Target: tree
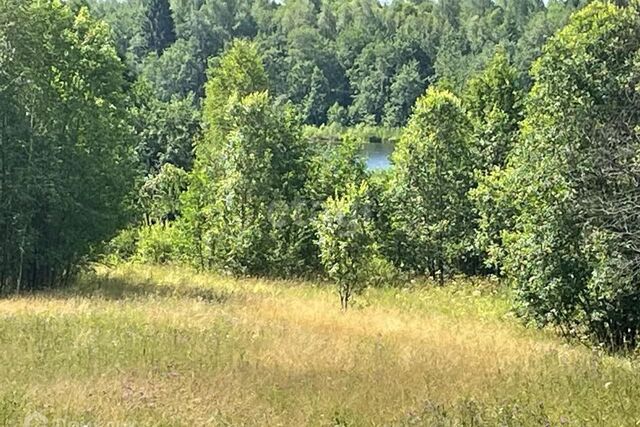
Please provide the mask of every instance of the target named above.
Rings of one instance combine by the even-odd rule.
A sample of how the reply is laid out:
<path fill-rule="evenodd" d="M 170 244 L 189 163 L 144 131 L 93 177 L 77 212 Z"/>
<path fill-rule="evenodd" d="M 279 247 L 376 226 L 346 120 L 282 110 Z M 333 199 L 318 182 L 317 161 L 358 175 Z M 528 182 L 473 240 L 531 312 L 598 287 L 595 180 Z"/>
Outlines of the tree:
<path fill-rule="evenodd" d="M 221 57 L 210 65 L 209 79 L 206 85 L 206 96 L 203 109 L 204 124 L 209 128 L 209 134 L 213 137 L 219 136 L 211 133 L 217 129 L 224 131 L 224 119 L 227 101 L 234 95 L 240 99 L 246 95 L 267 90 L 269 85 L 265 69 L 255 44 L 245 40 L 237 40 L 232 43 Z"/>
<path fill-rule="evenodd" d="M 193 95 L 198 99 L 203 96 L 203 86 L 206 79 L 206 60 L 202 59 L 198 46 L 191 40 L 180 39 L 165 50 L 162 56 L 152 55 L 147 56 L 140 66 L 141 78 L 150 83 L 156 97 L 162 101 L 167 102 L 174 98 L 188 98 Z"/>
<path fill-rule="evenodd" d="M 411 109 L 420 95 L 425 92 L 426 84 L 418 71 L 418 64 L 415 60 L 403 65 L 395 76 L 391 85 L 389 97 L 385 105 L 385 109 L 384 124 L 391 127 L 396 127 L 403 126 L 410 115 Z"/>
<path fill-rule="evenodd" d="M 139 192 L 139 198 L 145 214 L 145 225 L 160 224 L 165 225 L 170 221 L 174 221 L 180 214 L 180 199 L 181 195 L 187 188 L 188 183 L 187 174 L 184 170 L 169 163 L 163 165 L 159 171 L 155 174 L 147 176 Z"/>
<path fill-rule="evenodd" d="M 73 12 L 70 7 L 58 1 L 8 1 L 0 3 L 0 40 L 3 45 L 0 70 L 0 243 L 0 287 L 15 290 L 38 288 L 66 283 L 83 260 L 88 260 L 102 241 L 111 237 L 127 218 L 126 201 L 132 190 L 134 165 L 123 66 L 118 57 L 107 26 L 91 18 L 85 7 Z"/>
<path fill-rule="evenodd" d="M 371 217 L 371 208 L 366 181 L 357 186 L 352 184 L 348 187 L 342 197 L 331 197 L 327 201 L 322 212 L 315 223 L 318 236 L 318 245 L 320 249 L 320 259 L 329 277 L 335 281 L 338 287 L 342 309 L 346 311 L 353 293 L 358 291 L 363 283 L 363 270 L 368 259 L 372 252 L 373 232 L 373 223 Z"/>
<path fill-rule="evenodd" d="M 195 192 L 204 190 L 202 211 L 206 212 L 204 241 L 208 243 L 209 265 L 237 274 L 269 274 L 280 275 L 303 271 L 312 247 L 312 234 L 308 226 L 307 207 L 302 197 L 307 175 L 309 152 L 305 141 L 301 137 L 299 123 L 292 109 L 276 105 L 264 91 L 247 95 L 241 99 L 235 94 L 229 99 L 223 116 L 217 119 L 224 124 L 224 130 L 210 130 L 218 138 L 216 154 L 210 157 L 211 163 L 200 163 L 200 167 L 213 172 L 203 177 L 203 186 L 192 188 Z"/>
<path fill-rule="evenodd" d="M 142 37 L 145 41 L 143 47 L 145 52 L 153 52 L 159 56 L 170 46 L 176 41 L 175 27 L 170 6 L 169 0 L 143 0 L 144 14 L 141 26 Z"/>
<path fill-rule="evenodd" d="M 370 124 L 378 124 L 383 116 L 385 103 L 387 98 L 391 79 L 395 70 L 395 57 L 391 62 L 389 59 L 395 51 L 391 45 L 381 42 L 368 45 L 356 59 L 354 66 L 347 72 L 354 91 L 353 103 L 350 107 L 350 115 L 355 122 L 362 122 Z"/>
<path fill-rule="evenodd" d="M 361 154 L 361 143 L 351 135 L 346 135 L 340 143 L 322 148 L 320 153 L 316 154 L 312 159 L 309 170 L 309 178 L 307 182 L 307 195 L 313 201 L 314 205 L 319 207 L 331 197 L 340 198 L 352 185 L 358 187 L 367 178 L 366 164 Z"/>
<path fill-rule="evenodd" d="M 190 181 L 188 190 L 183 196 L 183 219 L 180 224 L 185 234 L 191 236 L 193 258 L 199 268 L 203 269 L 212 267 L 215 260 L 212 251 L 212 242 L 207 240 L 211 234 L 212 215 L 214 215 L 214 207 L 218 203 L 216 185 L 223 179 L 225 171 L 224 166 L 220 164 L 221 159 L 220 154 L 230 128 L 227 122 L 228 115 L 227 106 L 232 98 L 235 102 L 252 93 L 266 90 L 269 84 L 255 44 L 241 40 L 233 43 L 222 56 L 212 63 L 209 72 L 210 78 L 207 84 L 202 119 L 204 130 L 203 138 L 196 144 L 195 150 L 196 156 L 195 167 L 189 177 Z"/>
<path fill-rule="evenodd" d="M 199 111 L 195 108 L 193 96 L 182 99 L 174 99 L 168 102 L 163 102 L 155 98 L 147 84 L 141 80 L 134 89 L 136 100 L 136 105 L 132 110 L 137 138 L 136 150 L 140 163 L 143 167 L 146 175 L 157 173 L 167 163 L 188 171 L 192 169 L 194 144 L 201 134 L 201 124 Z"/>
<path fill-rule="evenodd" d="M 640 169 L 638 165 L 639 81 L 640 23 L 637 6 L 622 8 L 603 2 L 594 2 L 573 16 L 569 24 L 545 46 L 543 55 L 535 64 L 532 73 L 535 82 L 529 98 L 520 141 L 515 147 L 504 182 L 515 211 L 514 226 L 504 236 L 506 254 L 504 269 L 515 284 L 522 314 L 542 324 L 553 324 L 568 334 L 588 337 L 611 348 L 635 347 L 640 326 L 640 284 L 637 278 L 640 271 L 638 213 Z"/>
<path fill-rule="evenodd" d="M 486 171 L 495 166 L 499 167 L 503 166 L 513 143 L 517 139 L 519 123 L 521 119 L 522 95 L 518 82 L 518 76 L 515 69 L 510 63 L 505 49 L 499 49 L 492 60 L 480 74 L 470 80 L 465 91 L 464 102 L 465 107 L 468 112 L 474 129 L 473 136 L 480 151 L 481 165 L 482 170 Z"/>
<path fill-rule="evenodd" d="M 474 161 L 473 148 L 470 144 L 470 126 L 459 99 L 447 91 L 432 88 L 417 101 L 415 109 L 393 155 L 394 175 L 392 182 L 394 212 L 392 216 L 393 227 L 404 236 L 403 248 L 405 267 L 411 268 L 418 273 L 440 274 L 440 283 L 444 281 L 445 269 L 453 268 L 470 252 L 473 223 L 472 206 L 466 194 L 474 187 Z"/>
<path fill-rule="evenodd" d="M 511 228 L 513 221 L 513 211 L 509 194 L 505 191 L 504 170 L 506 161 L 513 145 L 518 139 L 522 110 L 522 91 L 519 86 L 517 71 L 510 63 L 505 49 L 500 49 L 485 69 L 468 83 L 464 97 L 464 103 L 472 124 L 474 144 L 478 149 L 477 175 L 478 186 L 471 194 L 478 217 L 478 228 L 476 238 L 476 243 L 485 264 L 496 272 L 500 272 L 501 260 L 503 256 L 502 232 Z"/>

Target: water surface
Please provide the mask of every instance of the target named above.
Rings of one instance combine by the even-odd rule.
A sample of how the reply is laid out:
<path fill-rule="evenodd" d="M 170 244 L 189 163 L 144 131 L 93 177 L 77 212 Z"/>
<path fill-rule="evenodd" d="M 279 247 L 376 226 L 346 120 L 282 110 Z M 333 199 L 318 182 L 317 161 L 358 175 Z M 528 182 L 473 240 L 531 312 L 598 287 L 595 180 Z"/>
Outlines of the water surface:
<path fill-rule="evenodd" d="M 390 143 L 364 143 L 362 150 L 366 160 L 368 170 L 381 170 L 388 169 L 391 165 L 390 157 L 394 149 L 394 144 Z"/>

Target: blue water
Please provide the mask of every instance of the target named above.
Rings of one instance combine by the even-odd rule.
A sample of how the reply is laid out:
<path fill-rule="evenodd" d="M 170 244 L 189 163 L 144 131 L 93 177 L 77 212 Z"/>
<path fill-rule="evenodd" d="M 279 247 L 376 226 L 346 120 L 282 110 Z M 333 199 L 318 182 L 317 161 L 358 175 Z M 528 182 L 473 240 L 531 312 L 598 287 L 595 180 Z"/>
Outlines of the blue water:
<path fill-rule="evenodd" d="M 366 158 L 367 168 L 370 170 L 381 170 L 388 169 L 391 165 L 391 155 L 394 149 L 394 144 L 386 143 L 366 143 L 363 147 L 363 153 Z"/>

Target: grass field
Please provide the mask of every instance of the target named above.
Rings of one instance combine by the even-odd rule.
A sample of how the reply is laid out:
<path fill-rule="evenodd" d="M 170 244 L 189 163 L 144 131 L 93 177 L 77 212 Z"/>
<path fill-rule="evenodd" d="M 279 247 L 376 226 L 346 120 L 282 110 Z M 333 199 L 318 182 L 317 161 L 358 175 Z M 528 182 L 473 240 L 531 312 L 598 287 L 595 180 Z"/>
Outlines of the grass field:
<path fill-rule="evenodd" d="M 627 426 L 640 425 L 640 361 L 606 356 L 582 347 L 566 344 L 549 333 L 524 328 L 510 315 L 508 297 L 490 284 L 451 283 L 447 288 L 432 287 L 409 290 L 373 290 L 357 298 L 354 309 L 343 315 L 333 289 L 327 285 L 228 279 L 169 268 L 130 266 L 83 276 L 71 290 L 0 300 L 0 425 L 24 425 L 25 416 L 29 422 L 45 416 L 51 425 L 140 426 L 259 425 L 271 426 L 400 425 L 455 426 L 510 425 Z"/>

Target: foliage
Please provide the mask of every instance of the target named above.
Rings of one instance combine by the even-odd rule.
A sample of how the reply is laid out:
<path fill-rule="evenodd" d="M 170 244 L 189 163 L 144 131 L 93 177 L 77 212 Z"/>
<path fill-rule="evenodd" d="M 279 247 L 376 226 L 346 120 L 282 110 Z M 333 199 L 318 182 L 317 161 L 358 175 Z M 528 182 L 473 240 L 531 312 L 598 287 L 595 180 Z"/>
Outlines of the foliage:
<path fill-rule="evenodd" d="M 638 163 L 638 60 L 640 49 L 640 23 L 637 6 L 621 8 L 608 3 L 595 2 L 573 16 L 569 24 L 548 43 L 541 58 L 533 68 L 534 85 L 529 99 L 520 143 L 516 146 L 504 184 L 516 213 L 514 226 L 505 237 L 506 250 L 505 269 L 516 285 L 517 293 L 524 314 L 543 324 L 549 323 L 559 326 L 567 334 L 586 336 L 611 348 L 634 347 L 640 327 L 637 242 Z"/>
<path fill-rule="evenodd" d="M 402 237 L 401 250 L 404 267 L 419 273 L 440 273 L 440 281 L 444 280 L 445 269 L 454 269 L 472 250 L 473 220 L 472 207 L 467 194 L 474 186 L 474 156 L 473 147 L 470 143 L 470 126 L 459 99 L 449 92 L 437 89 L 429 89 L 427 93 L 418 100 L 414 112 L 393 156 L 394 169 L 391 186 L 393 209 L 391 216 L 392 225 Z"/>
<path fill-rule="evenodd" d="M 0 288 L 31 289 L 63 283 L 73 274 L 80 262 L 90 256 L 100 242 L 111 237 L 126 220 L 125 202 L 132 189 L 134 166 L 123 67 L 112 44 L 107 26 L 91 18 L 86 8 L 72 8 L 58 1 L 11 1 L 0 2 L 0 40 L 3 46 L 0 61 Z"/>
<path fill-rule="evenodd" d="M 150 52 L 160 55 L 176 41 L 175 27 L 170 6 L 169 0 L 142 0 L 143 8 L 142 21 L 140 27 L 140 32 L 137 39 L 141 42 L 141 46 L 134 46 L 134 51 L 141 57 Z"/>
<path fill-rule="evenodd" d="M 499 273 L 502 255 L 502 231 L 510 229 L 513 219 L 513 210 L 511 206 L 511 196 L 505 190 L 503 177 L 506 160 L 519 134 L 519 124 L 521 120 L 523 95 L 515 68 L 511 65 L 506 49 L 499 49 L 486 69 L 469 81 L 464 96 L 464 103 L 472 124 L 474 144 L 479 148 L 477 171 L 478 187 L 471 192 L 478 220 L 478 231 L 476 237 L 476 244 L 483 258 L 484 264 Z"/>
<path fill-rule="evenodd" d="M 208 131 L 215 136 L 216 151 L 199 161 L 200 184 L 192 185 L 189 203 L 199 199 L 200 206 L 191 210 L 195 216 L 204 213 L 201 223 L 204 228 L 202 236 L 193 236 L 206 243 L 208 264 L 238 274 L 256 274 L 261 273 L 284 274 L 302 271 L 310 254 L 311 238 L 307 217 L 308 208 L 302 197 L 307 175 L 310 153 L 307 145 L 300 137 L 300 126 L 292 109 L 274 104 L 269 95 L 263 92 L 247 95 L 241 99 L 233 94 L 223 112 L 215 111 L 217 123 L 224 123 L 224 129 L 211 127 Z M 187 217 L 194 228 L 198 217 Z"/>
<path fill-rule="evenodd" d="M 352 294 L 361 290 L 364 280 L 365 266 L 372 252 L 373 232 L 372 212 L 366 182 L 358 186 L 351 184 L 346 190 L 342 197 L 332 197 L 327 200 L 323 210 L 315 223 L 318 237 L 318 245 L 320 249 L 320 260 L 328 276 L 335 281 L 338 287 L 342 309 L 347 310 Z"/>
<path fill-rule="evenodd" d="M 237 40 L 227 49 L 222 57 L 210 66 L 209 79 L 206 86 L 206 97 L 203 108 L 204 122 L 207 127 L 206 137 L 209 144 L 217 148 L 215 139 L 221 137 L 227 129 L 225 124 L 226 104 L 233 95 L 241 98 L 252 93 L 265 91 L 268 87 L 267 76 L 255 44 L 242 40 Z"/>
<path fill-rule="evenodd" d="M 154 92 L 164 101 L 194 94 L 197 100 L 203 97 L 209 58 L 217 59 L 234 39 L 252 40 L 257 44 L 269 79 L 269 88 L 273 96 L 294 103 L 306 124 L 317 126 L 334 122 L 338 116 L 341 125 L 351 122 L 373 125 L 400 126 L 406 123 L 415 101 L 433 81 L 457 91 L 465 86 L 465 82 L 488 64 L 502 45 L 512 54 L 519 81 L 528 86 L 530 64 L 538 57 L 547 38 L 564 25 L 569 15 L 586 1 L 542 0 L 498 1 L 480 0 L 419 1 L 399 0 L 380 2 L 376 0 L 293 0 L 282 2 L 262 0 L 129 0 L 87 0 L 94 12 L 110 24 L 121 56 L 126 59 L 133 75 L 143 74 L 153 85 Z M 344 107 L 347 114 L 342 111 L 336 116 L 335 105 Z"/>
<path fill-rule="evenodd" d="M 150 226 L 140 228 L 138 232 L 138 239 L 135 253 L 131 259 L 137 262 L 158 265 L 166 264 L 180 260 L 182 253 L 182 246 L 180 229 L 172 225 L 160 224 L 154 224 Z"/>
<path fill-rule="evenodd" d="M 309 169 L 309 176 L 306 189 L 308 196 L 318 208 L 331 197 L 341 197 L 352 185 L 359 186 L 366 178 L 366 164 L 360 153 L 361 145 L 357 139 L 346 134 L 342 141 L 338 143 L 331 143 L 327 146 L 318 147 L 318 153 L 313 156 Z"/>
<path fill-rule="evenodd" d="M 182 193 L 187 190 L 188 182 L 187 172 L 167 162 L 156 175 L 148 175 L 139 192 L 139 200 L 145 216 L 146 225 L 161 223 L 164 225 L 168 222 L 176 219 L 180 214 L 180 198 Z"/>
<path fill-rule="evenodd" d="M 146 175 L 156 173 L 167 163 L 189 171 L 193 165 L 193 156 L 194 142 L 200 137 L 201 127 L 199 111 L 193 108 L 193 99 L 189 97 L 182 99 L 173 99 L 168 102 L 163 102 L 154 97 L 145 83 L 141 82 L 134 88 L 136 104 L 132 110 L 138 142 L 136 148 L 138 154 L 139 162 L 143 167 Z"/>
<path fill-rule="evenodd" d="M 478 166 L 483 170 L 487 170 L 495 166 L 502 167 L 514 141 L 517 137 L 519 124 L 521 117 L 522 91 L 519 86 L 518 75 L 515 69 L 510 63 L 505 49 L 499 49 L 484 71 L 468 82 L 464 98 L 464 104 L 473 125 L 473 137 L 478 148 L 482 164 Z"/>

